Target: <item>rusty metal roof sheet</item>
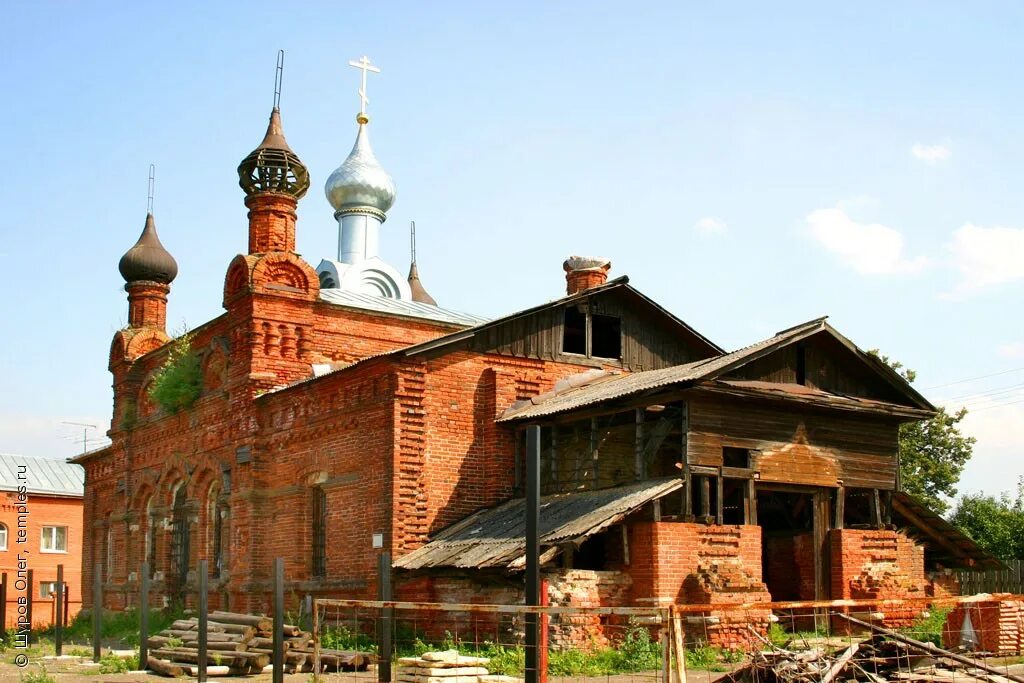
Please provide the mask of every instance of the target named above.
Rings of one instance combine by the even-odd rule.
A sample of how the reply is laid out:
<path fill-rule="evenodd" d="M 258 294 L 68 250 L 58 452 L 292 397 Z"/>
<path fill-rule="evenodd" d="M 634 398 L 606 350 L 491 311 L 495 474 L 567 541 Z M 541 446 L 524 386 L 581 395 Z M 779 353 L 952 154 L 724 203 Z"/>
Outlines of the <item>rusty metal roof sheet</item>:
<path fill-rule="evenodd" d="M 429 543 L 394 561 L 395 568 L 420 569 L 438 567 L 477 568 L 497 567 L 519 570 L 525 566 L 525 500 L 520 498 L 509 501 L 497 507 L 478 512 L 438 533 Z M 557 552 L 557 546 L 564 543 L 580 542 L 587 537 L 605 530 L 645 504 L 680 488 L 683 482 L 678 478 L 645 481 L 619 487 L 545 496 L 541 500 L 540 523 L 540 545 L 549 547 L 544 556 L 551 559 Z"/>
<path fill-rule="evenodd" d="M 860 350 L 826 323 L 824 316 L 784 330 L 771 337 L 735 351 L 711 358 L 661 369 L 629 373 L 609 374 L 597 377 L 591 381 L 540 395 L 513 405 L 499 418 L 498 422 L 506 422 L 536 419 L 585 407 L 616 399 L 634 396 L 672 385 L 688 383 L 710 379 L 784 346 L 822 331 L 826 331 L 879 370 L 885 378 L 926 411 L 935 409 L 885 364 Z"/>
<path fill-rule="evenodd" d="M 84 490 L 84 470 L 82 466 L 61 460 L 38 458 L 9 454 L 0 454 L 0 490 L 17 491 L 19 486 L 25 486 L 29 495 L 44 495 L 82 498 Z"/>

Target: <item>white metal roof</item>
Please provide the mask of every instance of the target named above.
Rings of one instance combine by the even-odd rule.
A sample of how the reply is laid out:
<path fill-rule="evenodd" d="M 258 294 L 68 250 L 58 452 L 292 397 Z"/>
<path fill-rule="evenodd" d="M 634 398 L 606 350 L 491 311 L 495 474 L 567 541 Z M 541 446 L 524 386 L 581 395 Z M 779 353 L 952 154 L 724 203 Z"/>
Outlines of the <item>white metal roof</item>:
<path fill-rule="evenodd" d="M 84 492 L 84 467 L 61 460 L 28 457 L 19 455 L 0 453 L 0 490 L 15 491 L 21 486 L 25 486 L 29 494 L 42 494 L 67 497 L 82 497 Z"/>

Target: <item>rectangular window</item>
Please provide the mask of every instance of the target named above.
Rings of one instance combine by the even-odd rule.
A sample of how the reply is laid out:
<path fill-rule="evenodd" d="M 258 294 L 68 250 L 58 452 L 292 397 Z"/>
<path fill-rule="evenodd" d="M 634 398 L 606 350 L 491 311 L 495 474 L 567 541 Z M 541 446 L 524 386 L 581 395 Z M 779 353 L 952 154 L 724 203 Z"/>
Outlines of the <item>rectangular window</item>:
<path fill-rule="evenodd" d="M 39 586 L 40 590 L 39 595 L 40 598 L 56 598 L 57 585 L 57 581 L 51 581 L 49 582 L 40 582 Z"/>
<path fill-rule="evenodd" d="M 584 355 L 586 354 L 586 315 L 574 306 L 569 306 L 564 310 L 563 345 L 562 352 Z"/>
<path fill-rule="evenodd" d="M 42 531 L 41 552 L 62 553 L 67 552 L 67 527 L 61 526 L 43 526 Z"/>
<path fill-rule="evenodd" d="M 750 453 L 748 449 L 727 446 L 723 448 L 723 464 L 726 467 L 741 468 L 750 468 Z"/>
<path fill-rule="evenodd" d="M 8 530 L 6 525 L 0 523 L 0 551 L 6 551 L 8 548 Z"/>
<path fill-rule="evenodd" d="M 325 553 L 326 537 L 326 494 L 323 488 L 317 487 L 313 489 L 311 510 L 312 516 L 312 577 L 326 577 L 326 557 Z"/>
<path fill-rule="evenodd" d="M 621 358 L 621 319 L 613 316 L 593 314 L 591 318 L 592 334 L 592 356 L 601 358 L 616 359 Z"/>

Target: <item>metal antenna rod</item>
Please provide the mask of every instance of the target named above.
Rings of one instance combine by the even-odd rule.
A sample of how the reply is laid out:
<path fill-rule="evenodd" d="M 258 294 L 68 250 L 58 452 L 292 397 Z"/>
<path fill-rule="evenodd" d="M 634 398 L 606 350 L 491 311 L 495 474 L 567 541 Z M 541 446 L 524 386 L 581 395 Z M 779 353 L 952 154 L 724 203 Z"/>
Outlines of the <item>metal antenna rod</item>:
<path fill-rule="evenodd" d="M 414 265 L 416 262 L 416 226 L 415 221 L 411 221 L 410 225 L 411 250 L 411 261 Z"/>
<path fill-rule="evenodd" d="M 82 439 L 83 447 L 83 454 L 87 452 L 88 434 L 88 429 L 97 429 L 96 425 L 92 424 L 68 421 L 62 421 L 63 424 L 74 426 L 78 426 L 83 428 L 83 435 Z"/>
<path fill-rule="evenodd" d="M 284 51 L 285 50 L 281 49 L 278 52 L 275 77 L 275 81 L 274 100 L 273 105 L 274 109 L 279 109 L 280 100 L 283 77 Z"/>
<path fill-rule="evenodd" d="M 154 209 L 155 177 L 155 164 L 150 164 L 149 170 L 148 185 L 147 214 L 152 214 Z"/>

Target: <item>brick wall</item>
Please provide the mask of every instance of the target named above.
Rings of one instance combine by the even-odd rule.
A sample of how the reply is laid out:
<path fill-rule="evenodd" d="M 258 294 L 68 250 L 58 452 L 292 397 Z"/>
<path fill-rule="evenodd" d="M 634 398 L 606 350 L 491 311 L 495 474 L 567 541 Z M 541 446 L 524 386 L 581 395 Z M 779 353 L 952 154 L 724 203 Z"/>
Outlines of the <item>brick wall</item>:
<path fill-rule="evenodd" d="M 813 534 L 766 535 L 764 541 L 764 553 L 766 574 L 764 578 L 774 601 L 814 600 L 815 595 Z"/>
<path fill-rule="evenodd" d="M 1024 648 L 1024 601 L 1006 600 L 978 600 L 958 605 L 949 614 L 943 628 L 943 645 L 948 648 L 963 646 L 975 650 L 1003 655 L 1008 654 L 1019 654 Z M 974 645 L 969 642 L 971 629 L 974 633 Z M 970 628 L 965 628 L 965 620 L 970 617 Z"/>
<path fill-rule="evenodd" d="M 57 565 L 63 564 L 64 578 L 69 590 L 69 618 L 73 618 L 81 606 L 82 593 L 83 501 L 79 498 L 63 498 L 29 494 L 27 502 L 27 526 L 23 544 L 18 542 L 18 496 L 12 492 L 0 492 L 0 522 L 7 527 L 7 550 L 0 552 L 0 572 L 6 572 L 8 583 L 6 621 L 5 628 L 11 628 L 16 624 L 18 613 L 17 599 L 26 597 L 28 586 L 22 587 L 17 583 L 26 577 L 19 576 L 18 556 L 22 555 L 26 562 L 25 569 L 33 569 L 33 585 L 30 592 L 33 605 L 33 626 L 51 624 L 55 606 L 53 598 L 42 598 L 39 584 L 56 581 Z M 67 552 L 41 552 L 42 530 L 43 526 L 62 526 L 67 528 Z"/>
<path fill-rule="evenodd" d="M 630 573 L 633 579 L 633 601 L 637 604 L 665 605 L 679 603 L 722 605 L 770 601 L 770 596 L 761 578 L 761 529 L 757 526 L 732 525 L 722 526 L 672 522 L 637 522 L 630 525 Z M 703 624 L 687 623 L 687 637 L 693 640 L 703 640 L 726 647 L 744 647 L 750 644 L 752 636 L 747 627 L 748 623 L 763 632 L 767 630 L 769 610 L 727 611 L 712 610 L 706 616 L 710 618 Z"/>
<path fill-rule="evenodd" d="M 924 549 L 902 533 L 888 530 L 837 529 L 830 532 L 831 565 L 831 586 L 833 599 L 892 599 L 925 597 Z M 907 626 L 916 619 L 920 610 L 912 608 L 900 609 L 886 607 L 884 624 L 891 626 Z"/>

